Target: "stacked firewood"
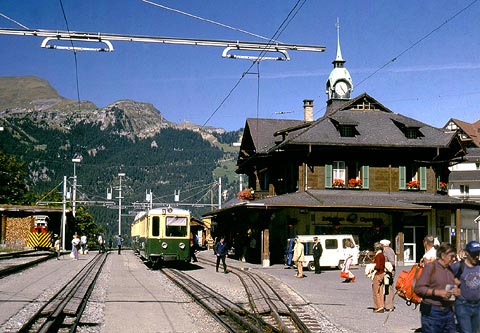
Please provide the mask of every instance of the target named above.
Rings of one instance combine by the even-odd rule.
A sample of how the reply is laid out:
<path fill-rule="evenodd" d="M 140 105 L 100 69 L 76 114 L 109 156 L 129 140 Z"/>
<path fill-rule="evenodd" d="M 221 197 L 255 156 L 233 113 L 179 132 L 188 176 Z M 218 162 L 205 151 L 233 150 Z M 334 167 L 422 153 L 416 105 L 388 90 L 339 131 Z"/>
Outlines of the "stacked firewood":
<path fill-rule="evenodd" d="M 6 227 L 6 232 L 5 239 L 7 244 L 14 244 L 17 246 L 22 246 L 22 247 L 26 246 L 28 238 L 28 233 L 34 226 L 34 219 L 32 215 L 27 217 L 11 217 L 7 218 Z"/>

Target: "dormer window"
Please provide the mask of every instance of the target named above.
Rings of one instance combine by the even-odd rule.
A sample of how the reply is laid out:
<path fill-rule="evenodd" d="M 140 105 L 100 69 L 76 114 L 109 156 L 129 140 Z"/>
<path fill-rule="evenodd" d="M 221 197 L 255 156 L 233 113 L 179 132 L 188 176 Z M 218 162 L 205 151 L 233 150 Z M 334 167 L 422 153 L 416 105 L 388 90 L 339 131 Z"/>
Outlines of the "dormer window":
<path fill-rule="evenodd" d="M 397 121 L 392 119 L 392 120 L 397 127 L 402 131 L 407 139 L 418 139 L 424 136 L 421 132 L 420 129 L 419 124 L 416 122 L 406 123 Z"/>
<path fill-rule="evenodd" d="M 340 125 L 339 128 L 339 130 L 341 137 L 355 137 L 355 136 L 357 132 L 355 128 L 355 126 L 349 125 Z"/>
<path fill-rule="evenodd" d="M 335 115 L 335 116 L 331 118 L 332 122 L 338 131 L 341 137 L 354 137 L 359 134 L 355 127 L 359 124 L 354 120 L 348 118 L 350 117 L 348 117 L 340 115 Z"/>
<path fill-rule="evenodd" d="M 409 139 L 417 139 L 419 136 L 419 132 L 417 128 L 405 128 L 404 132 L 406 137 Z"/>

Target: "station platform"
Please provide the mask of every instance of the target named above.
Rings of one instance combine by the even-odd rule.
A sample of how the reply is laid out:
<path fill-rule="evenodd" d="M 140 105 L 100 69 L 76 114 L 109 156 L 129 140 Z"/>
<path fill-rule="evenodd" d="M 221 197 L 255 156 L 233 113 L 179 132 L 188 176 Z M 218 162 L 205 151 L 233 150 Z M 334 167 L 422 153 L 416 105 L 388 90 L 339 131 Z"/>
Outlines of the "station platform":
<path fill-rule="evenodd" d="M 356 277 L 356 283 L 342 283 L 338 269 L 324 269 L 321 275 L 305 270 L 303 279 L 296 278 L 296 270 L 282 265 L 274 265 L 267 267 L 257 264 L 247 263 L 227 258 L 227 266 L 233 266 L 243 269 L 256 270 L 265 274 L 271 275 L 283 281 L 331 321 L 351 332 L 378 332 L 399 333 L 412 332 L 421 327 L 419 311 L 412 306 L 407 306 L 403 300 L 396 296 L 395 303 L 395 311 L 381 314 L 373 313 L 373 301 L 371 280 L 365 276 L 363 266 L 352 269 Z M 139 283 L 148 271 L 141 261 L 130 251 L 122 251 L 122 255 L 118 256 L 114 251 L 111 255 L 111 275 L 105 305 L 105 326 L 108 332 L 117 332 L 123 329 L 126 321 L 130 324 L 135 323 L 145 331 L 154 332 L 155 327 L 149 327 L 148 316 L 144 317 L 141 313 L 150 313 L 147 308 L 154 306 L 159 316 L 170 313 L 170 309 L 174 309 L 175 317 L 171 318 L 165 317 L 164 322 L 171 326 L 175 322 L 182 321 L 187 326 L 191 319 L 182 315 L 178 300 L 172 300 L 168 290 L 170 282 L 160 281 L 150 281 L 146 284 Z M 203 259 L 212 262 L 216 259 L 211 249 L 197 253 L 197 257 L 202 260 L 193 264 L 194 268 L 190 274 L 202 281 L 214 281 L 216 288 L 232 288 L 238 283 L 238 279 L 232 274 L 215 273 L 215 268 L 209 265 L 202 264 Z M 166 289 L 162 295 L 152 295 L 150 291 L 156 283 L 165 283 Z M 183 329 L 179 327 L 171 332 L 187 332 L 189 327 Z M 167 332 L 170 327 L 157 328 L 162 332 Z M 190 332 L 195 332 L 195 324 L 191 328 Z M 188 297 L 181 302 L 189 302 Z"/>

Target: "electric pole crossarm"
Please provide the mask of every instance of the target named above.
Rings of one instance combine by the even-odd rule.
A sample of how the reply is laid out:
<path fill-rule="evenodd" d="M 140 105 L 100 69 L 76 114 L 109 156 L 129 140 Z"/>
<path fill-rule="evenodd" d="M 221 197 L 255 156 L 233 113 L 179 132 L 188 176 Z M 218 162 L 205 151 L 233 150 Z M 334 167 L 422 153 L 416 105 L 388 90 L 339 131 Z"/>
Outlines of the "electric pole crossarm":
<path fill-rule="evenodd" d="M 325 46 L 277 43 L 248 42 L 225 40 L 208 40 L 185 38 L 178 38 L 154 36 L 128 35 L 81 32 L 71 32 L 65 31 L 43 30 L 13 29 L 0 29 L 0 35 L 12 35 L 23 36 L 44 37 L 49 40 L 42 42 L 42 47 L 55 48 L 61 48 L 57 46 L 52 46 L 49 42 L 56 40 L 91 42 L 105 43 L 108 47 L 100 50 L 107 51 L 113 51 L 113 47 L 110 42 L 111 41 L 141 42 L 150 43 L 177 44 L 186 45 L 222 47 L 240 50 L 278 52 L 294 51 L 325 52 Z"/>

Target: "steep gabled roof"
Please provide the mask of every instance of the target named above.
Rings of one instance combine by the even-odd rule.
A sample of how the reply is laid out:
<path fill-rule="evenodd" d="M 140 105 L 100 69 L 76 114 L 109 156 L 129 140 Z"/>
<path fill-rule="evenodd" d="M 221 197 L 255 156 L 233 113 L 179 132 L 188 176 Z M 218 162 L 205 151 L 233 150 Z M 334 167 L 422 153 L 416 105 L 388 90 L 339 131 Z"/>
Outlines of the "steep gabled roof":
<path fill-rule="evenodd" d="M 266 152 L 277 144 L 281 139 L 282 135 L 287 137 L 289 132 L 302 127 L 306 122 L 299 120 L 266 119 L 258 118 L 248 118 L 246 121 L 245 129 L 242 142 L 241 150 L 244 149 L 252 150 L 258 153 Z M 278 138 L 275 134 L 280 135 Z"/>
<path fill-rule="evenodd" d="M 332 146 L 343 146 L 341 145 L 379 147 L 383 146 L 394 147 L 447 147 L 452 140 L 454 135 L 411 118 L 393 112 L 367 94 L 363 94 L 347 103 L 342 104 L 340 108 L 315 121 L 307 128 L 289 136 L 285 141 L 278 145 L 275 149 L 285 145 L 294 144 L 301 144 Z M 357 134 L 350 137 L 342 136 L 338 127 L 343 125 L 354 126 Z M 417 135 L 412 138 L 407 135 L 406 129 L 412 129 Z"/>
<path fill-rule="evenodd" d="M 444 127 L 444 128 L 448 126 L 448 124 L 452 122 L 456 124 L 461 130 L 464 134 L 466 134 L 475 146 L 480 148 L 480 119 L 473 123 L 470 123 L 453 118 L 451 118 Z"/>

